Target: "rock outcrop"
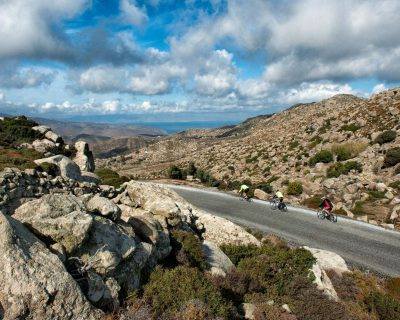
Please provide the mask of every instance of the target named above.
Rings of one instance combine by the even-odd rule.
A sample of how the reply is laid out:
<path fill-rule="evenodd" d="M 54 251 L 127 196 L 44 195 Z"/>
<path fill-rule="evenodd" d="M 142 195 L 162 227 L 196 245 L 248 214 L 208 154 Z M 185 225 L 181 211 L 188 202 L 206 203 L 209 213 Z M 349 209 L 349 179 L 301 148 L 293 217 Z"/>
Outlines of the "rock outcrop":
<path fill-rule="evenodd" d="M 76 155 L 74 159 L 74 162 L 80 167 L 81 171 L 94 172 L 95 168 L 95 164 L 93 155 L 89 148 L 89 144 L 84 141 L 79 141 L 75 143 Z"/>
<path fill-rule="evenodd" d="M 0 283 L 0 302 L 5 312 L 4 319 L 57 319 L 62 320 L 66 319 L 75 320 L 86 319 L 91 320 L 100 319 L 102 314 L 99 310 L 94 309 L 84 296 L 79 287 L 57 256 L 49 251 L 47 247 L 19 222 L 0 213 L 0 250 L 1 260 Z"/>
<path fill-rule="evenodd" d="M 36 165 L 40 165 L 44 163 L 48 163 L 52 164 L 57 165 L 60 170 L 60 173 L 61 177 L 66 178 L 73 180 L 80 180 L 81 178 L 81 171 L 78 165 L 68 157 L 61 155 L 56 155 L 51 157 L 35 160 Z"/>

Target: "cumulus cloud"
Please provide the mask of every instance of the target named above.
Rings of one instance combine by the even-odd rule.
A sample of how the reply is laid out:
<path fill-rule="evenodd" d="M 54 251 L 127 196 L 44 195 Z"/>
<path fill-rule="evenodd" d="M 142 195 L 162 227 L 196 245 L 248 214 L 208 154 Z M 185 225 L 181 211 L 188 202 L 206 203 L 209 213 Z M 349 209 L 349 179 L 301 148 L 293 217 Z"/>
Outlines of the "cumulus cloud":
<path fill-rule="evenodd" d="M 18 57 L 53 58 L 58 58 L 69 54 L 65 43 L 64 34 L 58 26 L 66 19 L 72 18 L 84 9 L 88 4 L 89 0 L 61 0 L 57 1 L 49 0 L 10 0 L 8 1 L 0 1 L 0 41 L 2 44 L 0 47 L 0 58 Z"/>
<path fill-rule="evenodd" d="M 120 3 L 121 13 L 122 17 L 126 22 L 135 26 L 141 26 L 145 24 L 148 20 L 148 17 L 146 13 L 145 7 L 140 8 L 135 0 L 121 0 Z"/>

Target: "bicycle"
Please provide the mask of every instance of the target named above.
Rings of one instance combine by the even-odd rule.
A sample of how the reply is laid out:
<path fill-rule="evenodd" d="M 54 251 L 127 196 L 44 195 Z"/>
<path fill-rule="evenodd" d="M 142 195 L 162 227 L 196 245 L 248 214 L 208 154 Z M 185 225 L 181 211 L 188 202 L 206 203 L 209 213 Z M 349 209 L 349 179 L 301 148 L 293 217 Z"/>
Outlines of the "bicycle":
<path fill-rule="evenodd" d="M 242 193 L 239 197 L 240 200 L 243 201 L 252 202 L 252 198 L 243 194 Z"/>
<path fill-rule="evenodd" d="M 286 212 L 288 211 L 287 206 L 284 202 L 280 203 L 279 199 L 275 198 L 273 198 L 269 200 L 270 206 L 271 204 L 272 210 L 274 210 L 278 209 L 282 212 Z"/>
<path fill-rule="evenodd" d="M 332 222 L 336 223 L 337 221 L 337 215 L 332 212 L 327 211 L 329 210 L 324 209 L 317 211 L 317 217 L 322 220 L 326 219 Z"/>

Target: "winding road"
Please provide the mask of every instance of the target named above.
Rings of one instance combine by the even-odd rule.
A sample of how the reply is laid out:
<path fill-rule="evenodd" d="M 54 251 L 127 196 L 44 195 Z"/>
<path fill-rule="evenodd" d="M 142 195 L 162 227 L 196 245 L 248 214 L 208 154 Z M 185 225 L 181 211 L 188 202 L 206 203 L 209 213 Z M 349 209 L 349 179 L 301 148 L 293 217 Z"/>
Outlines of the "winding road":
<path fill-rule="evenodd" d="M 315 211 L 289 206 L 286 213 L 272 210 L 267 202 L 256 200 L 250 202 L 242 201 L 237 197 L 221 192 L 181 186 L 167 185 L 195 206 L 211 213 L 228 219 L 236 223 L 261 230 L 267 233 L 273 233 L 298 244 L 332 251 L 337 253 L 350 263 L 357 265 L 369 270 L 392 276 L 400 276 L 400 232 L 389 230 L 362 222 L 340 217 L 336 223 L 318 219 Z"/>

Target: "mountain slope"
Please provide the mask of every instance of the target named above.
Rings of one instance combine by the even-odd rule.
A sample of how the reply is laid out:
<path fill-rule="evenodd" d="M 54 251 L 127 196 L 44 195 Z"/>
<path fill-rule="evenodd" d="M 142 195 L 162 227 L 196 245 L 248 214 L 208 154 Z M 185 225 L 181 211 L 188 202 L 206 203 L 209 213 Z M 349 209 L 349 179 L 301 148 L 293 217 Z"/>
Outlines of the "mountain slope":
<path fill-rule="evenodd" d="M 294 193 L 289 198 L 293 203 L 313 202 L 313 198 L 326 193 L 333 198 L 340 213 L 382 223 L 391 222 L 396 223 L 399 210 L 398 185 L 400 165 L 395 165 L 398 158 L 396 147 L 400 147 L 400 89 L 393 89 L 375 95 L 368 99 L 363 99 L 350 95 L 338 95 L 317 103 L 297 105 L 275 115 L 251 119 L 235 127 L 221 128 L 213 130 L 194 130 L 164 138 L 126 157 L 123 163 L 114 159 L 104 164 L 112 166 L 120 172 L 142 178 L 152 178 L 165 177 L 168 168 L 173 164 L 185 168 L 192 161 L 197 167 L 207 171 L 224 186 L 230 182 L 249 180 L 253 183 L 269 183 L 275 189 L 281 189 L 288 193 Z M 377 135 L 391 129 L 392 140 L 375 143 Z M 297 180 L 302 186 L 302 190 L 288 190 L 287 184 Z M 395 155 L 390 166 L 384 163 L 386 155 Z"/>

